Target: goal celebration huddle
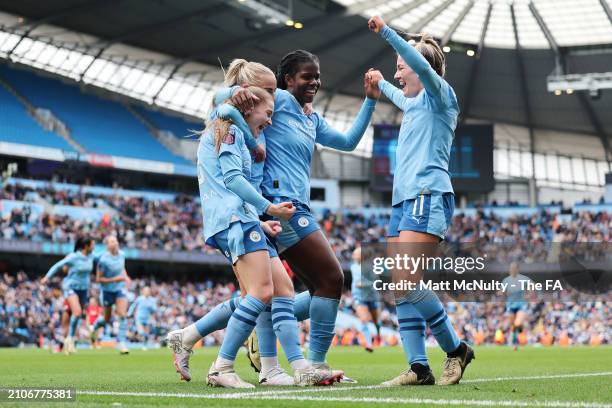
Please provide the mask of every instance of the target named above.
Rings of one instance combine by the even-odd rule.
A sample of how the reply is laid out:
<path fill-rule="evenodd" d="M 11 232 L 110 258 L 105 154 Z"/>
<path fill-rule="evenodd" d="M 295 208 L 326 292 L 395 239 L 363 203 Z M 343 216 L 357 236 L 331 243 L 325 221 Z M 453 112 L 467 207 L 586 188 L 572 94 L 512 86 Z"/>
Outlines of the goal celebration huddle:
<path fill-rule="evenodd" d="M 396 51 L 398 88 L 385 80 L 380 72 L 372 68 L 364 74 L 365 99 L 351 127 L 345 133 L 333 129 L 313 107 L 324 69 L 315 55 L 303 50 L 293 51 L 283 57 L 275 73 L 260 63 L 234 59 L 225 73 L 225 88 L 216 92 L 214 108 L 199 143 L 197 168 L 206 242 L 221 251 L 232 265 L 243 296 L 219 305 L 199 321 L 168 335 L 169 347 L 173 350 L 175 367 L 182 380 L 191 380 L 189 361 L 194 344 L 211 331 L 227 326 L 226 333 L 217 358 L 211 365 L 207 378 L 208 385 L 232 388 L 251 388 L 255 386 L 242 380 L 233 368 L 237 353 L 252 331 L 256 333 L 259 350 L 260 385 L 328 385 L 357 376 L 327 364 L 326 358 L 335 333 L 335 324 L 343 283 L 343 272 L 309 207 L 310 166 L 316 142 L 330 148 L 347 151 L 354 150 L 366 131 L 382 92 L 404 113 L 399 139 L 388 242 L 429 244 L 430 252 L 443 239 L 454 211 L 454 199 L 448 167 L 451 147 L 459 110 L 454 91 L 444 79 L 445 65 L 443 51 L 429 35 L 422 34 L 414 38 L 399 34 L 388 27 L 380 17 L 372 17 L 367 26 Z M 395 297 L 402 346 L 410 368 L 382 384 L 389 386 L 412 385 L 457 384 L 474 356 L 472 348 L 460 340 L 438 297 L 432 290 L 412 290 Z M 429 366 L 424 334 L 427 325 L 447 356 L 441 377 L 436 381 Z M 286 259 L 309 291 L 296 295 L 278 255 Z M 299 346 L 297 321 L 310 318 L 310 334 L 308 354 L 304 356 Z M 289 362 L 294 375 L 287 374 L 279 364 L 276 351 L 277 338 Z M 394 280 L 402 280 L 401 271 L 392 271 Z"/>

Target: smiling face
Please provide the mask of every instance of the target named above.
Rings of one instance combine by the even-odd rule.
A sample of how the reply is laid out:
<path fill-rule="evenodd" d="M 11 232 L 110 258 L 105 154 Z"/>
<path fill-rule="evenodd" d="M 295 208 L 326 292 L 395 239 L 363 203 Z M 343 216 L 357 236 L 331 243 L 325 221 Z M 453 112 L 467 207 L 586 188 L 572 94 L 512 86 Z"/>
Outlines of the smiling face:
<path fill-rule="evenodd" d="M 250 129 L 253 136 L 257 137 L 263 129 L 272 124 L 272 117 L 274 109 L 274 101 L 272 97 L 268 95 L 269 96 L 255 105 L 254 109 L 245 116 L 245 119 Z"/>
<path fill-rule="evenodd" d="M 296 73 L 291 77 L 288 73 L 285 77 L 287 87 L 286 89 L 295 97 L 298 102 L 302 106 L 308 103 L 312 103 L 316 94 L 321 86 L 320 73 L 319 65 L 313 61 L 301 63 Z"/>
<path fill-rule="evenodd" d="M 398 80 L 402 89 L 404 96 L 409 97 L 414 97 L 424 88 L 416 73 L 405 62 L 398 54 L 397 58 L 396 71 L 394 77 L 394 79 Z"/>

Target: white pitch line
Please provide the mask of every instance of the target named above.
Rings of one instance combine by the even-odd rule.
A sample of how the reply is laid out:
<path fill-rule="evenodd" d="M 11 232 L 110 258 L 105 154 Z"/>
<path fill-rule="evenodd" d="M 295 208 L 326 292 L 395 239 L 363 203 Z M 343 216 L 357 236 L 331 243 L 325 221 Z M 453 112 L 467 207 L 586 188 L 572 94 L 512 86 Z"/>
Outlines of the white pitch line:
<path fill-rule="evenodd" d="M 160 397 L 207 399 L 234 399 L 249 398 L 264 400 L 285 400 L 367 402 L 409 403 L 418 404 L 451 405 L 482 405 L 486 406 L 492 403 L 505 406 L 523 406 L 527 407 L 536 406 L 567 408 L 612 408 L 612 404 L 557 401 L 507 401 L 451 400 L 411 399 L 399 398 L 377 398 L 365 397 L 361 398 L 341 397 L 314 397 L 295 395 L 290 394 L 317 393 L 332 391 L 343 391 L 377 389 L 390 388 L 377 385 L 314 387 L 298 389 L 221 393 L 205 394 L 183 393 L 149 392 L 94 391 L 90 390 L 77 390 L 77 394 L 94 395 L 125 396 Z M 486 378 L 461 381 L 463 383 L 475 383 L 518 380 L 531 380 L 607 376 L 612 375 L 612 372 L 596 372 L 592 373 L 582 373 L 534 376 Z"/>
<path fill-rule="evenodd" d="M 328 402 L 355 402 L 393 404 L 441 405 L 462 406 L 493 406 L 526 407 L 567 408 L 612 408 L 612 404 L 592 402 L 548 401 L 493 400 L 472 400 L 450 399 L 406 398 L 381 398 L 365 397 L 357 398 L 349 397 L 299 396 L 289 395 L 285 396 L 277 395 L 260 395 L 253 398 L 257 400 L 280 401 L 305 401 Z M 169 397 L 178 398 L 213 399 L 224 399 L 231 400 L 244 398 L 246 393 L 204 394 L 170 393 L 136 392 L 85 391 L 77 391 L 77 394 L 119 396 Z"/>
<path fill-rule="evenodd" d="M 487 378 L 466 380 L 462 380 L 461 383 L 469 383 L 492 382 L 499 381 L 522 380 L 532 380 L 549 379 L 572 378 L 584 377 L 601 376 L 608 376 L 612 375 L 612 372 L 595 372 L 593 373 L 579 373 L 569 374 L 547 375 L 536 376 L 520 377 L 507 377 Z"/>

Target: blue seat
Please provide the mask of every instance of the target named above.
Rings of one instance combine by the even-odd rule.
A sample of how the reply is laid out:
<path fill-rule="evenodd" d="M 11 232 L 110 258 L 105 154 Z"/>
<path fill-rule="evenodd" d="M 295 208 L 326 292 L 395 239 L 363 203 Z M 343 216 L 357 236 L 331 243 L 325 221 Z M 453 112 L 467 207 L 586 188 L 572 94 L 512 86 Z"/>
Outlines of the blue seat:
<path fill-rule="evenodd" d="M 172 132 L 176 137 L 181 138 L 193 135 L 194 131 L 198 131 L 202 130 L 204 126 L 203 122 L 190 121 L 158 111 L 151 110 L 144 107 L 136 106 L 132 106 L 132 108 L 153 124 L 158 130 L 166 130 Z"/>
<path fill-rule="evenodd" d="M 5 87 L 0 86 L 0 141 L 56 148 L 71 151 L 75 151 L 62 137 L 52 132 L 44 130 L 28 113 L 24 105 L 19 102 L 16 97 L 9 92 Z"/>
<path fill-rule="evenodd" d="M 5 65 L 0 65 L 0 76 L 4 78 L 30 101 L 35 106 L 49 109 L 68 126 L 74 139 L 89 152 L 183 164 L 190 164 L 185 158 L 175 155 L 159 142 L 139 120 L 120 103 L 82 92 L 78 86 L 64 83 L 59 80 L 44 77 L 27 71 L 9 68 Z"/>

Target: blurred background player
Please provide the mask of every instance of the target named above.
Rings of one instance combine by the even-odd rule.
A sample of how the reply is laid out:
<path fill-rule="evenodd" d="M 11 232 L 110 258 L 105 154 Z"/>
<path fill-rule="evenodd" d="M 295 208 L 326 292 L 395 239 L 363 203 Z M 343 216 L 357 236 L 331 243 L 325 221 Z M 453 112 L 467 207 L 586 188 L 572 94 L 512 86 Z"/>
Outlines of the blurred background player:
<path fill-rule="evenodd" d="M 527 316 L 526 312 L 527 308 L 527 303 L 525 297 L 525 291 L 521 286 L 521 282 L 529 282 L 531 279 L 519 273 L 519 264 L 516 262 L 511 262 L 509 269 L 509 276 L 505 278 L 502 282 L 508 285 L 506 292 L 506 312 L 508 315 L 511 331 L 511 342 L 515 351 L 518 349 L 519 341 L 519 335 L 523 330 L 523 326 Z"/>
<path fill-rule="evenodd" d="M 96 330 L 95 326 L 97 321 L 101 317 L 102 307 L 101 309 L 98 299 L 94 296 L 89 297 L 89 303 L 86 309 L 86 314 L 87 318 L 86 320 L 88 329 L 90 330 L 90 338 L 92 347 L 95 347 L 95 339 L 94 334 Z"/>
<path fill-rule="evenodd" d="M 134 320 L 136 327 L 138 336 L 140 336 L 144 344 L 142 350 L 146 350 L 149 343 L 149 338 L 151 334 L 151 324 L 152 326 L 151 318 L 153 314 L 157 309 L 157 300 L 152 296 L 150 287 L 146 286 L 142 290 L 141 295 L 133 302 L 128 311 L 128 316 L 134 316 Z"/>
<path fill-rule="evenodd" d="M 125 266 L 125 256 L 119 247 L 119 243 L 116 237 L 111 235 L 105 239 L 106 246 L 106 250 L 96 258 L 96 280 L 100 285 L 100 299 L 104 309 L 104 315 L 97 320 L 92 331 L 92 340 L 95 341 L 97 330 L 111 323 L 112 314 L 114 305 L 116 315 L 119 320 L 118 341 L 118 347 L 121 354 L 126 354 L 129 352 L 126 345 L 127 331 L 128 327 L 127 314 L 128 302 L 126 290 L 126 284 L 129 280 Z"/>
<path fill-rule="evenodd" d="M 378 342 L 380 338 L 379 309 L 379 295 L 373 286 L 373 281 L 368 273 L 363 274 L 361 267 L 361 247 L 357 247 L 353 252 L 352 257 L 352 262 L 350 268 L 352 278 L 351 293 L 353 298 L 355 311 L 361 323 L 361 331 L 365 339 L 365 350 L 369 352 L 373 352 L 373 337 L 369 327 L 372 322 L 376 328 L 376 338 Z"/>
<path fill-rule="evenodd" d="M 93 266 L 93 260 L 92 253 L 94 246 L 94 242 L 91 238 L 83 237 L 79 237 L 75 244 L 75 250 L 63 259 L 52 266 L 40 282 L 45 285 L 49 280 L 61 270 L 67 268 L 68 273 L 62 282 L 62 290 L 70 308 L 71 315 L 70 319 L 68 336 L 64 339 L 64 350 L 67 354 L 76 352 L 74 340 L 80 321 L 88 302 L 88 294 Z"/>

